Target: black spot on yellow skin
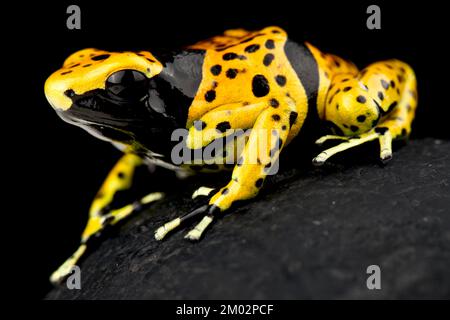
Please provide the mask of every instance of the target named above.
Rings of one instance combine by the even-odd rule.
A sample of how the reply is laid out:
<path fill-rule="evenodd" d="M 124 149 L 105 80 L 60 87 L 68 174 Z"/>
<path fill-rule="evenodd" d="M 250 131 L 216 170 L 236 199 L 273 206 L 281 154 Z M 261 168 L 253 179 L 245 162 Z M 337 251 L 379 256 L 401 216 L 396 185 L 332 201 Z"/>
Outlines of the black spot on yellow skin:
<path fill-rule="evenodd" d="M 85 67 L 84 68 L 91 66 L 93 64 L 86 64 L 81 67 Z"/>
<path fill-rule="evenodd" d="M 357 126 L 351 125 L 350 128 L 352 132 L 357 132 L 359 129 Z"/>
<path fill-rule="evenodd" d="M 194 128 L 199 131 L 200 131 L 206 128 L 207 124 L 203 121 L 199 120 L 194 122 Z"/>
<path fill-rule="evenodd" d="M 265 46 L 268 49 L 274 49 L 275 47 L 274 41 L 271 39 L 270 39 L 266 41 Z"/>
<path fill-rule="evenodd" d="M 292 127 L 292 126 L 295 122 L 298 116 L 298 113 L 293 111 L 290 114 L 289 119 L 289 123 L 291 127 Z"/>
<path fill-rule="evenodd" d="M 222 66 L 220 65 L 214 65 L 210 70 L 212 74 L 216 76 L 220 74 L 222 69 Z"/>
<path fill-rule="evenodd" d="M 103 54 L 101 55 L 94 56 L 90 59 L 96 61 L 101 61 L 106 59 L 110 57 L 110 54 Z"/>
<path fill-rule="evenodd" d="M 263 183 L 263 180 L 264 179 L 260 178 L 255 182 L 255 186 L 258 188 L 262 188 L 261 187 Z"/>
<path fill-rule="evenodd" d="M 380 90 L 378 93 L 378 97 L 382 102 L 384 100 L 384 96 L 382 92 Z"/>
<path fill-rule="evenodd" d="M 349 87 L 345 87 L 343 90 L 343 92 L 347 92 L 353 88 Z"/>
<path fill-rule="evenodd" d="M 262 75 L 256 75 L 253 77 L 252 84 L 252 91 L 255 97 L 261 97 L 265 96 L 269 93 L 270 89 L 270 87 L 267 79 Z"/>
<path fill-rule="evenodd" d="M 396 85 L 394 81 L 392 79 L 390 83 L 390 84 L 392 88 L 395 88 Z"/>
<path fill-rule="evenodd" d="M 119 172 L 118 174 L 118 178 L 121 179 L 125 178 L 125 174 L 123 172 Z"/>
<path fill-rule="evenodd" d="M 215 100 L 216 96 L 216 92 L 214 90 L 211 90 L 207 91 L 205 95 L 205 99 L 207 102 L 211 102 Z"/>
<path fill-rule="evenodd" d="M 381 84 L 383 88 L 387 90 L 389 87 L 389 83 L 383 79 L 381 79 Z"/>
<path fill-rule="evenodd" d="M 229 53 L 225 53 L 222 58 L 227 61 L 232 60 L 238 58 L 238 55 L 236 53 L 230 52 Z"/>
<path fill-rule="evenodd" d="M 363 122 L 366 120 L 366 116 L 364 115 L 360 115 L 357 117 L 357 121 L 362 123 Z"/>
<path fill-rule="evenodd" d="M 259 51 L 260 45 L 258 44 L 254 44 L 247 46 L 245 49 L 244 48 L 245 52 L 252 53 L 257 51 L 258 49 Z"/>
<path fill-rule="evenodd" d="M 278 85 L 282 87 L 285 86 L 286 82 L 286 77 L 282 75 L 277 75 L 275 78 L 276 81 Z"/>
<path fill-rule="evenodd" d="M 274 98 L 270 100 L 270 103 L 271 107 L 276 108 L 279 106 L 279 103 L 277 99 Z"/>
<path fill-rule="evenodd" d="M 272 114 L 272 119 L 275 121 L 279 121 L 281 119 L 279 115 L 278 114 L 274 114 L 273 116 Z"/>
<path fill-rule="evenodd" d="M 361 96 L 358 96 L 356 100 L 360 103 L 365 103 L 366 102 L 366 98 L 364 96 L 360 95 Z"/>
<path fill-rule="evenodd" d="M 225 122 L 219 122 L 221 123 L 217 124 L 216 128 L 218 131 L 223 133 L 232 128 L 231 127 L 231 126 L 229 122 L 227 121 L 223 121 Z"/>
<path fill-rule="evenodd" d="M 272 62 L 274 58 L 274 55 L 270 53 L 264 56 L 263 63 L 265 66 L 269 66 Z"/>
<path fill-rule="evenodd" d="M 375 132 L 380 134 L 383 135 L 388 131 L 388 128 L 384 127 L 377 127 L 376 129 L 375 127 Z"/>
<path fill-rule="evenodd" d="M 282 128 L 283 131 L 287 130 L 287 126 L 285 125 L 283 125 Z"/>
<path fill-rule="evenodd" d="M 233 79 L 237 76 L 238 70 L 236 69 L 231 68 L 227 70 L 226 75 L 228 78 Z"/>
<path fill-rule="evenodd" d="M 228 194 L 229 193 L 229 189 L 228 188 L 224 188 L 221 193 L 224 195 Z"/>
<path fill-rule="evenodd" d="M 73 72 L 71 71 L 73 70 L 69 70 L 69 71 L 62 72 L 61 75 L 65 75 Z"/>
<path fill-rule="evenodd" d="M 392 102 L 390 106 L 389 106 L 387 111 L 386 112 L 386 113 L 390 113 L 397 105 L 398 103 L 399 102 L 395 101 L 393 102 Z"/>

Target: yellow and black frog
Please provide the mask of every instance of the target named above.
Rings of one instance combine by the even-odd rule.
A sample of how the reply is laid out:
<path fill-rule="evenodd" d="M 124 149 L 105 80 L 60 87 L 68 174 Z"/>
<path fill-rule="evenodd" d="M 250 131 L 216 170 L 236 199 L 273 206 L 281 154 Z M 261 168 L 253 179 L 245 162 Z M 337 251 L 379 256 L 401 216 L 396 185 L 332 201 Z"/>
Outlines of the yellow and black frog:
<path fill-rule="evenodd" d="M 133 203 L 117 209 L 108 209 L 115 193 L 130 188 L 135 168 L 142 165 L 157 164 L 186 175 L 198 171 L 213 172 L 227 169 L 232 171 L 229 183 L 218 190 L 205 187 L 198 189 L 194 194 L 208 197 L 207 203 L 165 224 L 155 231 L 157 241 L 188 219 L 201 217 L 200 221 L 185 237 L 197 241 L 211 222 L 230 208 L 234 202 L 255 197 L 276 162 L 283 148 L 306 127 L 319 131 L 324 126 L 330 128 L 333 134 L 321 137 L 316 143 L 321 144 L 328 139 L 340 139 L 341 143 L 320 153 L 312 162 L 320 166 L 330 157 L 337 153 L 372 140 L 378 140 L 380 145 L 380 159 L 385 162 L 392 157 L 392 140 L 407 137 L 410 133 L 417 103 L 416 78 L 410 66 L 398 60 L 390 60 L 373 63 L 360 71 L 354 64 L 335 55 L 323 53 L 309 43 L 302 44 L 291 41 L 283 29 L 273 26 L 252 32 L 241 29 L 229 30 L 220 35 L 179 50 L 171 51 L 108 52 L 95 49 L 85 49 L 68 56 L 61 69 L 53 73 L 44 84 L 47 99 L 61 118 L 86 130 L 98 138 L 109 141 L 123 151 L 124 155 L 110 173 L 92 203 L 89 220 L 81 239 L 80 247 L 50 278 L 55 283 L 63 279 L 86 250 L 89 239 L 98 234 L 107 226 L 115 224 L 142 206 L 161 198 L 162 193 L 152 193 Z M 216 141 L 225 141 L 219 151 L 214 153 L 208 160 L 182 161 L 174 160 L 174 149 L 181 142 L 173 140 L 173 133 L 181 128 L 185 131 L 182 146 L 189 151 L 203 150 Z M 241 129 L 244 134 L 234 134 Z"/>

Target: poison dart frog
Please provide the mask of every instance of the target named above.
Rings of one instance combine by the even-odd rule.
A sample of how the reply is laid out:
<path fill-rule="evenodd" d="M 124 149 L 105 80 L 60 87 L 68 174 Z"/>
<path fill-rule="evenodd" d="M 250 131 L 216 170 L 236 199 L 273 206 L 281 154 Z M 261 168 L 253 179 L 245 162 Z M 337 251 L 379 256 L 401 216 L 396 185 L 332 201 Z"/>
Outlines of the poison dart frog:
<path fill-rule="evenodd" d="M 49 278 L 54 284 L 64 279 L 86 250 L 89 239 L 99 234 L 106 226 L 116 224 L 144 205 L 162 198 L 162 193 L 152 193 L 126 206 L 112 210 L 108 208 L 116 192 L 130 188 L 134 171 L 138 166 L 154 164 L 185 173 L 231 170 L 230 182 L 218 190 L 205 187 L 198 189 L 193 196 L 202 195 L 207 197 L 205 204 L 166 223 L 156 230 L 155 237 L 159 241 L 169 232 L 183 224 L 186 220 L 200 217 L 199 222 L 185 237 L 197 241 L 213 220 L 222 215 L 237 201 L 256 197 L 268 173 L 284 148 L 307 127 L 318 132 L 318 128 L 327 127 L 331 132 L 315 141 L 320 145 L 328 140 L 339 140 L 339 144 L 323 151 L 313 159 L 313 164 L 320 165 L 337 153 L 373 140 L 379 140 L 380 158 L 384 163 L 392 157 L 392 140 L 409 137 L 417 103 L 416 79 L 412 68 L 405 63 L 395 59 L 372 63 L 360 71 L 352 62 L 335 55 L 322 52 L 309 43 L 298 43 L 291 40 L 282 28 L 271 26 L 258 31 L 248 31 L 241 29 L 227 30 L 222 34 L 178 50 L 166 51 L 110 52 L 89 48 L 74 53 L 65 60 L 62 68 L 52 74 L 45 83 L 45 94 L 50 104 L 61 118 L 118 147 L 124 154 L 109 174 L 92 202 L 87 225 L 82 235 L 80 248 Z M 198 164 L 174 163 L 170 155 L 173 148 L 172 133 L 179 128 L 186 130 L 185 145 L 189 150 L 198 150 L 230 135 L 233 130 L 250 129 L 249 133 L 238 136 L 225 143 L 223 152 L 216 154 L 214 160 L 228 160 L 219 164 L 202 162 Z M 236 152 L 236 148 L 238 141 L 244 146 Z M 262 144 L 262 140 L 272 141 Z"/>

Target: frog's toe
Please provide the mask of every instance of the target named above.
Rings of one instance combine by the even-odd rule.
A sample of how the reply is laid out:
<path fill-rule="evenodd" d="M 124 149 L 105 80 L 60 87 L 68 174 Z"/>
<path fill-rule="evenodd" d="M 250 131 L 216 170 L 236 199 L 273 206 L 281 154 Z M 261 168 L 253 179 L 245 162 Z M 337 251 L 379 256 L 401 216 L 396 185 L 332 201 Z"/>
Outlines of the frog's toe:
<path fill-rule="evenodd" d="M 77 265 L 76 264 L 80 258 L 85 252 L 87 248 L 86 244 L 81 244 L 75 253 L 64 262 L 57 270 L 52 273 L 49 280 L 53 285 L 57 285 L 62 283 L 71 273 L 73 271 L 73 267 Z"/>
<path fill-rule="evenodd" d="M 381 150 L 380 155 L 380 159 L 383 164 L 385 164 L 391 160 L 393 156 L 392 154 L 392 150 L 388 150 L 384 149 L 386 150 Z"/>
<path fill-rule="evenodd" d="M 173 230 L 179 226 L 181 222 L 181 218 L 176 218 L 166 223 L 162 226 L 160 227 L 156 230 L 154 235 L 155 239 L 159 241 L 163 239 L 169 232 Z"/>
<path fill-rule="evenodd" d="M 176 218 L 166 223 L 162 226 L 158 228 L 155 232 L 154 236 L 157 241 L 161 240 L 171 231 L 178 227 L 187 220 L 189 220 L 198 217 L 199 215 L 206 214 L 202 221 L 198 224 L 198 228 L 194 228 L 193 230 L 197 229 L 201 233 L 197 236 L 200 238 L 201 234 L 212 221 L 208 221 L 207 217 L 212 217 L 213 212 L 216 212 L 217 207 L 213 205 L 204 204 L 206 205 L 201 206 L 182 216 Z M 192 239 L 196 241 L 197 232 L 193 232 Z"/>
<path fill-rule="evenodd" d="M 385 164 L 392 159 L 392 135 L 388 129 L 381 134 L 381 132 L 379 136 L 380 150 L 380 159 L 383 164 Z"/>
<path fill-rule="evenodd" d="M 375 132 L 371 132 L 361 136 L 357 136 L 344 139 L 345 141 L 333 147 L 327 149 L 323 151 L 317 156 L 312 160 L 313 165 L 318 166 L 322 165 L 331 157 L 336 154 L 346 150 L 362 144 L 379 138 L 379 134 Z M 380 140 L 380 143 L 383 144 L 383 141 Z"/>
<path fill-rule="evenodd" d="M 214 219 L 212 215 L 206 215 L 195 227 L 186 234 L 185 239 L 186 239 L 193 241 L 199 241 L 203 233 L 206 229 L 211 223 Z"/>
<path fill-rule="evenodd" d="M 326 135 L 324 136 L 323 136 L 317 140 L 316 139 L 315 144 L 320 146 L 321 145 L 327 141 L 332 140 L 348 140 L 349 138 L 345 136 L 331 135 Z"/>
<path fill-rule="evenodd" d="M 314 158 L 313 158 L 312 162 L 314 166 L 319 166 L 323 165 L 328 158 L 326 151 L 324 151 L 322 152 Z"/>
<path fill-rule="evenodd" d="M 192 195 L 192 199 L 194 199 L 200 196 L 207 196 L 211 194 L 211 192 L 215 190 L 214 188 L 210 188 L 205 186 L 202 186 L 200 187 L 194 191 Z"/>

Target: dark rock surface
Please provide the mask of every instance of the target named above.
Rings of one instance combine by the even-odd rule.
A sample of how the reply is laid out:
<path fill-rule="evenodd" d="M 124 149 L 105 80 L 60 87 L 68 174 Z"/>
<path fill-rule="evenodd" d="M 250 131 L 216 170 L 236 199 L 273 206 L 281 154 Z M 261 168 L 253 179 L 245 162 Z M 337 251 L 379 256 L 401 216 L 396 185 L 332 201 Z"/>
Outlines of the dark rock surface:
<path fill-rule="evenodd" d="M 450 142 L 430 139 L 414 140 L 394 153 L 394 158 L 387 166 L 381 167 L 375 160 L 379 147 L 375 144 L 350 151 L 333 159 L 322 168 L 311 168 L 309 160 L 296 168 L 292 166 L 272 179 L 257 199 L 243 204 L 215 223 L 200 243 L 191 243 L 183 239 L 190 226 L 174 233 L 162 242 L 154 241 L 153 231 L 164 222 L 191 208 L 188 192 L 173 194 L 125 223 L 116 235 L 104 241 L 82 262 L 82 290 L 56 288 L 47 295 L 47 299 L 289 299 L 316 298 L 350 299 L 407 298 L 450 298 Z M 375 264 L 381 267 L 381 290 L 368 290 L 366 286 L 366 267 Z"/>

